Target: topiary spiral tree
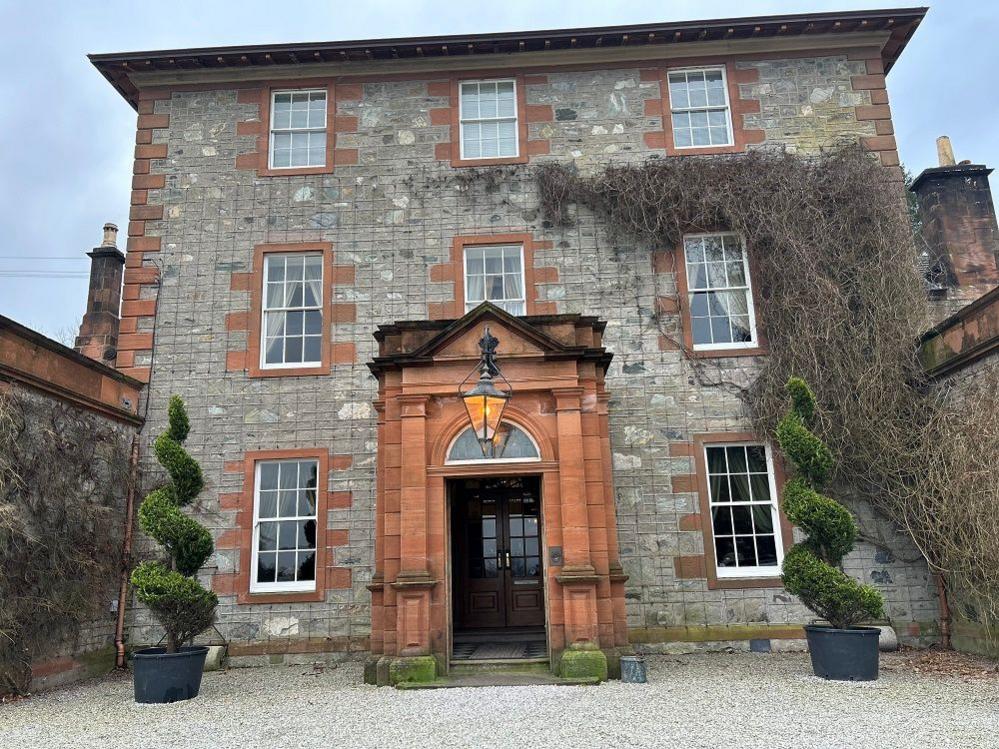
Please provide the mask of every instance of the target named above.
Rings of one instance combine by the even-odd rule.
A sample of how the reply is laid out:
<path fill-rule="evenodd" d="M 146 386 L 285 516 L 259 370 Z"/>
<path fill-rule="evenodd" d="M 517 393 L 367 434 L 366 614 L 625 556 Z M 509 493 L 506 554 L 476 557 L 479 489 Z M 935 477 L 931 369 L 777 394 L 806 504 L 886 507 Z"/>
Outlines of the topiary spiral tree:
<path fill-rule="evenodd" d="M 158 460 L 170 476 L 171 482 L 148 493 L 139 510 L 139 522 L 144 531 L 162 545 L 170 555 L 169 565 L 156 561 L 143 562 L 133 571 L 131 578 L 138 600 L 147 606 L 166 631 L 166 651 L 173 653 L 184 643 L 213 625 L 218 599 L 214 593 L 207 590 L 193 577 L 213 551 L 213 542 L 210 532 L 180 510 L 199 494 L 203 486 L 203 476 L 199 465 L 182 446 L 189 432 L 189 421 L 183 401 L 177 396 L 171 396 L 168 409 L 168 429 L 154 441 L 154 451 Z"/>
<path fill-rule="evenodd" d="M 879 618 L 883 613 L 883 597 L 873 587 L 861 584 L 841 570 L 842 558 L 853 549 L 857 533 L 856 522 L 848 510 L 836 501 L 819 493 L 827 481 L 833 465 L 833 458 L 827 446 L 810 430 L 815 410 L 814 396 L 804 380 L 792 376 L 786 386 L 792 400 L 792 408 L 779 424 L 776 433 L 782 452 L 794 464 L 796 476 L 786 483 L 782 495 L 783 509 L 788 519 L 809 535 L 806 540 L 793 546 L 784 558 L 782 579 L 786 590 L 798 597 L 804 605 L 836 628 L 846 628 L 859 622 Z"/>

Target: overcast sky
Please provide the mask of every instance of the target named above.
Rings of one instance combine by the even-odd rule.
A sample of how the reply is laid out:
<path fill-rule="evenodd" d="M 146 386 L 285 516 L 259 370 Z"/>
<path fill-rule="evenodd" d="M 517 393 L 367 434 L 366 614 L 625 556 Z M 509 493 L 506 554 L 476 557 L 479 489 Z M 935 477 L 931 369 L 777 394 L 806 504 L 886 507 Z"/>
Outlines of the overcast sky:
<path fill-rule="evenodd" d="M 84 3 L 77 0 L 0 0 L 0 37 L 9 63 L 0 85 L 0 313 L 60 339 L 78 325 L 85 307 L 89 261 L 83 253 L 99 243 L 102 223 L 112 221 L 125 229 L 128 209 L 135 114 L 86 59 L 86 53 L 257 43 L 416 36 L 640 23 L 771 14 L 910 6 L 887 1 L 813 0 L 702 0 L 623 2 L 574 0 L 570 14 L 566 0 L 516 0 L 456 3 L 451 0 L 369 0 L 353 3 L 335 1 L 175 0 L 165 4 L 117 0 Z M 999 105 L 994 78 L 999 67 L 999 3 L 983 0 L 937 0 L 889 77 L 888 84 L 902 161 L 914 173 L 935 164 L 935 136 L 950 134 L 958 158 L 999 166 Z M 10 270 L 44 273 L 37 277 L 9 276 Z M 54 270 L 80 277 L 52 277 Z"/>

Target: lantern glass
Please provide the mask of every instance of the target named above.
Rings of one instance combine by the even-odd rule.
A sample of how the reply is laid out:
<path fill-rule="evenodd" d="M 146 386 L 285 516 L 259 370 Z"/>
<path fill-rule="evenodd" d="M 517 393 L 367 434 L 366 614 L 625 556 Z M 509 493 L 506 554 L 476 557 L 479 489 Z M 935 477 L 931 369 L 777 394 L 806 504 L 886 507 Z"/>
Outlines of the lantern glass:
<path fill-rule="evenodd" d="M 494 392 L 482 392 L 486 389 L 477 387 L 462 397 L 468 414 L 469 420 L 477 439 L 484 448 L 492 440 L 501 421 L 503 411 L 509 396 L 502 392 L 490 387 Z"/>

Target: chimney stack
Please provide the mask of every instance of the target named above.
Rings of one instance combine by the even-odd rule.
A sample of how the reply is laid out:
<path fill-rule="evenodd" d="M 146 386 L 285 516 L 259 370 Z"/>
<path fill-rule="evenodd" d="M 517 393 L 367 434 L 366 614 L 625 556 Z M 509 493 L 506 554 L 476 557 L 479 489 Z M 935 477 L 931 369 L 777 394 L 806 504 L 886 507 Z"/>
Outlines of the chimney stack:
<path fill-rule="evenodd" d="M 946 288 L 946 298 L 955 308 L 968 304 L 999 285 L 999 231 L 988 178 L 993 169 L 966 161 L 956 163 L 949 137 L 942 136 L 936 140 L 939 166 L 926 169 L 912 182 L 911 190 L 916 194 L 923 235 L 930 252 L 930 269 L 935 281 Z"/>
<path fill-rule="evenodd" d="M 125 256 L 116 246 L 117 226 L 107 222 L 103 228 L 103 238 L 100 246 L 87 253 L 91 260 L 87 307 L 74 348 L 81 353 L 100 362 L 114 366 L 119 330 L 119 312 L 121 301 L 121 288 Z"/>

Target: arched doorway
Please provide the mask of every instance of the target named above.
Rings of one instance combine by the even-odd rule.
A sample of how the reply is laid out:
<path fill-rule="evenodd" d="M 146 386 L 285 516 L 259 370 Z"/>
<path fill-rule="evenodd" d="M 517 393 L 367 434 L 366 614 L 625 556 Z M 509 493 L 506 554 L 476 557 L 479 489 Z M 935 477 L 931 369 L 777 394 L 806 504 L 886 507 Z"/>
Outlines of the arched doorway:
<path fill-rule="evenodd" d="M 604 373 L 612 356 L 600 345 L 604 324 L 591 316 L 571 315 L 517 318 L 485 302 L 457 321 L 415 321 L 383 326 L 378 329 L 379 356 L 368 365 L 379 381 L 378 483 L 376 500 L 375 571 L 372 581 L 371 673 L 408 668 L 423 658 L 422 666 L 446 673 L 464 632 L 487 629 L 545 628 L 550 663 L 554 670 L 567 649 L 612 655 L 628 643 L 622 574 L 619 561 Z M 457 388 L 479 357 L 478 341 L 486 322 L 500 340 L 500 364 L 515 393 L 504 413 L 507 429 L 503 454 L 484 455 L 466 432 L 468 421 Z"/>

